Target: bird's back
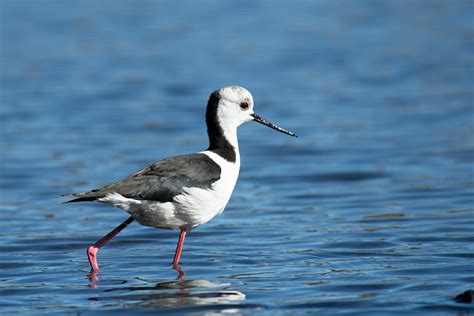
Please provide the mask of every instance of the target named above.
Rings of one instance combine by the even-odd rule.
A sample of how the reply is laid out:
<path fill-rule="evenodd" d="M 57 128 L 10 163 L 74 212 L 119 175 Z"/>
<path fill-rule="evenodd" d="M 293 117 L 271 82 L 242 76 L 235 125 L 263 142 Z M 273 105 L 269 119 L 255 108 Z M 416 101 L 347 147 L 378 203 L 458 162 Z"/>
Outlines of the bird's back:
<path fill-rule="evenodd" d="M 122 180 L 91 191 L 70 194 L 76 198 L 67 202 L 95 201 L 105 197 L 109 194 L 113 193 L 117 193 L 127 198 L 139 200 L 157 201 L 163 203 L 173 201 L 173 198 L 181 193 L 185 187 L 196 187 L 204 189 L 210 189 L 213 183 L 219 180 L 221 171 L 221 167 L 205 154 L 199 153 L 167 158 L 157 162 L 133 174 Z"/>

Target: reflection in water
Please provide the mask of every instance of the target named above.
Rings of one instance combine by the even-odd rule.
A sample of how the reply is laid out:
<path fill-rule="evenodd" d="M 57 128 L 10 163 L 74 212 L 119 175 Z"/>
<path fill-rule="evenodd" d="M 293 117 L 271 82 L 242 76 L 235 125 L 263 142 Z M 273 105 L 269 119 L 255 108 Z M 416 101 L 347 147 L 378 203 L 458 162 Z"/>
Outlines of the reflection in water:
<path fill-rule="evenodd" d="M 89 298 L 94 301 L 109 301 L 114 302 L 118 301 L 127 302 L 126 307 L 178 307 L 200 305 L 221 304 L 229 304 L 244 300 L 246 295 L 238 291 L 226 290 L 232 284 L 228 283 L 216 283 L 206 280 L 178 280 L 157 283 L 151 286 L 139 286 L 117 287 L 104 290 L 102 295 Z M 148 281 L 143 279 L 137 278 L 139 280 L 148 283 L 154 283 L 154 281 Z"/>
<path fill-rule="evenodd" d="M 91 271 L 87 276 L 89 280 L 89 287 L 92 288 L 96 288 L 99 286 L 93 282 L 99 282 L 100 280 L 97 275 L 97 272 L 96 272 L 92 270 Z"/>
<path fill-rule="evenodd" d="M 91 269 L 91 271 L 87 276 L 90 283 L 89 282 L 89 287 L 92 288 L 96 288 L 99 286 L 95 283 L 97 282 L 101 281 L 100 280 L 98 276 L 99 272 L 99 270 L 97 270 Z M 177 281 L 182 281 L 186 273 L 181 267 L 179 264 L 175 264 L 172 268 L 178 272 Z"/>

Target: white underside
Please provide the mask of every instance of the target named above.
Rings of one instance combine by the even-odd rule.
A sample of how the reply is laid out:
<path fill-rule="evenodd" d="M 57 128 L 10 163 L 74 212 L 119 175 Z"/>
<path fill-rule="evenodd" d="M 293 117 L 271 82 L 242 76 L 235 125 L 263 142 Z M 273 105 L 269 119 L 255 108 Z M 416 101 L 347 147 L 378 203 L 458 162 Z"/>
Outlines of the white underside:
<path fill-rule="evenodd" d="M 240 164 L 240 158 L 237 147 L 236 152 L 237 159 L 235 163 L 229 162 L 220 156 L 210 151 L 205 151 L 201 152 L 209 157 L 221 167 L 221 176 L 219 180 L 212 185 L 211 189 L 189 188 L 184 188 L 184 193 L 176 196 L 172 202 L 162 203 L 155 201 L 138 200 L 127 198 L 117 193 L 112 193 L 98 200 L 100 202 L 111 204 L 128 212 L 136 220 L 142 225 L 168 229 L 177 229 L 184 227 L 191 229 L 207 222 L 223 211 L 230 198 L 236 183 L 239 174 Z"/>

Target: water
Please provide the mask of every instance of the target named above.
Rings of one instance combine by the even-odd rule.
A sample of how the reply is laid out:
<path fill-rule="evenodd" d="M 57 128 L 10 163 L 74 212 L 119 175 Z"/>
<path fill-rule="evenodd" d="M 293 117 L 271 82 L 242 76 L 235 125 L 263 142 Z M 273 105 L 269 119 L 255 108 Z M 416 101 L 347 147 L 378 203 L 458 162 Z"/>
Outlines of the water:
<path fill-rule="evenodd" d="M 0 7 L 1 128 L 0 303 L 2 314 L 151 314 L 162 313 L 271 315 L 278 314 L 472 314 L 473 305 L 454 302 L 454 296 L 474 286 L 474 207 L 473 1 L 368 1 L 230 2 L 112 1 L 88 2 L 41 1 L 2 1 Z M 236 188 L 225 213 L 188 235 L 181 264 L 187 275 L 181 282 L 170 266 L 178 233 L 132 225 L 99 252 L 100 273 L 98 282 L 89 282 L 85 248 L 128 217 L 124 212 L 101 205 L 87 204 L 63 205 L 62 193 L 91 189 L 119 179 L 152 162 L 171 155 L 198 151 L 207 147 L 203 117 L 204 106 L 211 90 L 230 84 L 241 84 L 253 92 L 257 113 L 300 135 L 294 139 L 253 123 L 241 127 L 239 133 L 243 168 Z"/>

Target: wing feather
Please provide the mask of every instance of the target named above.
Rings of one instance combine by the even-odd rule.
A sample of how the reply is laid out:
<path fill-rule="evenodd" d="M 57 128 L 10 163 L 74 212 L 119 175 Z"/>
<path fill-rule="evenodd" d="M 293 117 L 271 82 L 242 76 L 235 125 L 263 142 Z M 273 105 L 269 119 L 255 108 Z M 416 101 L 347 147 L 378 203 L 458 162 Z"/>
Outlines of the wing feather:
<path fill-rule="evenodd" d="M 122 180 L 88 192 L 75 193 L 70 194 L 76 198 L 66 202 L 94 201 L 105 196 L 110 193 L 116 192 L 125 197 L 140 200 L 152 200 L 162 202 L 171 202 L 175 196 L 181 194 L 184 187 L 196 187 L 210 189 L 213 183 L 220 179 L 221 167 L 205 154 L 192 154 L 168 158 L 155 163 L 137 172 Z"/>

